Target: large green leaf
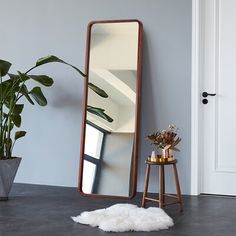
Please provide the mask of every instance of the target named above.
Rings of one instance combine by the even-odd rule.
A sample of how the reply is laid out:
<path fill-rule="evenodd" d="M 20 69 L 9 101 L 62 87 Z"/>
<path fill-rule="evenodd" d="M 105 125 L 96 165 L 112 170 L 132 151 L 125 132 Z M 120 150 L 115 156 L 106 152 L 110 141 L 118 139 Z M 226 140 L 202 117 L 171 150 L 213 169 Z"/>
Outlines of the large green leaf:
<path fill-rule="evenodd" d="M 47 105 L 47 101 L 40 87 L 34 87 L 30 92 L 30 93 L 36 102 L 41 106 L 45 106 Z"/>
<path fill-rule="evenodd" d="M 14 107 L 12 108 L 11 109 L 11 113 L 15 115 L 17 115 L 21 114 L 22 111 L 24 107 L 24 104 L 16 104 L 12 106 Z M 6 100 L 4 104 L 5 104 L 5 105 L 10 111 L 10 101 Z M 4 113 L 3 112 L 3 116 L 5 116 L 8 114 Z"/>
<path fill-rule="evenodd" d="M 25 97 L 29 102 L 30 103 L 33 105 L 34 105 L 34 103 L 30 97 L 29 94 L 30 93 L 27 88 L 25 84 L 24 83 L 21 87 L 21 89 L 19 91 L 21 94 L 25 96 Z"/>
<path fill-rule="evenodd" d="M 24 104 L 17 104 L 14 106 L 13 113 L 16 114 L 20 114 L 22 111 L 24 107 Z"/>
<path fill-rule="evenodd" d="M 18 75 L 12 74 L 7 74 L 9 75 L 11 79 L 16 80 L 16 79 L 20 79 L 19 83 L 20 82 L 24 82 L 30 79 L 30 78 L 45 86 L 49 87 L 52 86 L 53 82 L 53 79 L 48 76 L 44 75 L 28 75 L 24 73 L 22 73 L 19 71 L 18 70 Z"/>
<path fill-rule="evenodd" d="M 13 108 L 14 102 L 16 100 L 16 96 L 15 93 L 9 93 L 5 98 L 3 102 L 3 103 L 9 110 L 12 106 Z"/>
<path fill-rule="evenodd" d="M 36 66 L 38 66 L 49 63 L 54 62 L 64 63 L 64 61 L 57 57 L 53 55 L 49 55 L 38 59 L 36 63 Z"/>
<path fill-rule="evenodd" d="M 20 82 L 24 82 L 30 79 L 30 77 L 26 74 L 19 71 L 17 71 L 20 79 Z"/>
<path fill-rule="evenodd" d="M 9 80 L 5 80 L 7 81 L 2 82 L 0 86 L 1 86 L 0 89 L 0 94 L 1 100 L 3 100 L 6 94 L 12 86 L 12 84 L 13 82 Z"/>
<path fill-rule="evenodd" d="M 84 77 L 85 77 L 85 74 L 76 67 L 68 63 L 53 55 L 48 55 L 50 56 L 43 57 L 38 59 L 35 66 L 30 69 L 25 73 L 27 73 L 34 69 L 35 68 L 45 64 L 55 62 L 62 63 L 68 65 L 74 69 L 78 72 Z"/>
<path fill-rule="evenodd" d="M 45 75 L 29 75 L 29 77 L 41 84 L 47 87 L 48 87 L 52 86 L 54 82 L 53 79 Z"/>
<path fill-rule="evenodd" d="M 8 73 L 8 75 L 10 78 L 10 80 L 3 81 L 6 82 L 11 80 L 15 80 L 14 81 L 19 79 L 20 76 L 15 74 Z"/>
<path fill-rule="evenodd" d="M 100 117 L 106 120 L 111 123 L 112 121 L 113 123 L 113 119 L 109 116 L 106 114 L 104 109 L 95 107 L 88 105 L 87 106 L 87 111 Z"/>
<path fill-rule="evenodd" d="M 103 90 L 92 83 L 88 83 L 88 87 L 91 89 L 100 96 L 106 98 L 108 97 L 107 93 Z"/>
<path fill-rule="evenodd" d="M 10 77 L 10 79 L 6 80 L 1 83 L 0 92 L 1 100 L 3 100 L 7 97 L 10 96 L 10 97 L 19 90 L 19 82 L 20 84 L 19 76 L 12 74 L 8 74 Z"/>
<path fill-rule="evenodd" d="M 14 74 L 8 73 L 8 76 L 11 78 L 2 82 L 3 85 L 8 85 L 12 86 L 15 85 L 19 85 L 20 82 L 21 84 L 22 79 L 20 78 L 21 74 L 23 76 L 28 76 L 20 72 L 17 73 L 19 74 Z"/>
<path fill-rule="evenodd" d="M 15 132 L 15 140 L 16 140 L 20 138 L 25 136 L 26 135 L 26 131 L 19 131 Z"/>
<path fill-rule="evenodd" d="M 14 115 L 11 115 L 11 119 L 13 122 L 15 126 L 20 127 L 21 123 L 21 116 L 16 114 L 12 114 Z"/>
<path fill-rule="evenodd" d="M 6 75 L 8 72 L 11 66 L 11 63 L 9 62 L 4 60 L 0 60 L 0 76 L 2 76 L 2 77 Z"/>

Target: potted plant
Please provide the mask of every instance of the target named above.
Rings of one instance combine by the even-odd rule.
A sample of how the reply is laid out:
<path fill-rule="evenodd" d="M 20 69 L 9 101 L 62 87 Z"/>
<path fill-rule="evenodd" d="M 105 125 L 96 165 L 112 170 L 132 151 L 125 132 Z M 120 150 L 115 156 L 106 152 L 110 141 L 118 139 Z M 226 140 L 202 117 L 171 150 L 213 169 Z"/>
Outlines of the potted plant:
<path fill-rule="evenodd" d="M 167 129 L 160 131 L 158 131 L 147 136 L 148 140 L 152 142 L 150 143 L 155 146 L 158 150 L 160 148 L 162 151 L 162 156 L 164 159 L 173 158 L 172 151 L 172 150 L 176 151 L 180 151 L 177 147 L 176 149 L 177 143 L 178 145 L 181 140 L 181 138 L 177 137 L 177 129 L 175 125 L 169 125 Z"/>
<path fill-rule="evenodd" d="M 13 182 L 18 168 L 22 158 L 13 155 L 13 149 L 16 141 L 26 135 L 26 131 L 16 129 L 20 128 L 22 119 L 21 114 L 24 108 L 24 105 L 23 101 L 26 101 L 33 105 L 36 103 L 41 106 L 47 106 L 47 100 L 42 91 L 41 87 L 37 86 L 29 89 L 28 81 L 34 81 L 42 86 L 49 87 L 53 85 L 53 79 L 46 75 L 37 75 L 30 73 L 36 68 L 48 63 L 57 62 L 65 64 L 75 69 L 80 75 L 85 76 L 79 69 L 55 56 L 52 55 L 38 59 L 35 65 L 25 72 L 17 71 L 16 75 L 9 72 L 12 63 L 4 60 L 0 60 L 0 200 L 7 200 Z M 112 122 L 112 118 L 105 114 L 105 110 L 101 108 L 87 106 L 87 110 L 92 113 Z M 87 86 L 99 95 L 105 98 L 109 96 L 101 89 L 90 82 Z M 26 98 L 23 100 L 22 102 L 22 98 Z"/>

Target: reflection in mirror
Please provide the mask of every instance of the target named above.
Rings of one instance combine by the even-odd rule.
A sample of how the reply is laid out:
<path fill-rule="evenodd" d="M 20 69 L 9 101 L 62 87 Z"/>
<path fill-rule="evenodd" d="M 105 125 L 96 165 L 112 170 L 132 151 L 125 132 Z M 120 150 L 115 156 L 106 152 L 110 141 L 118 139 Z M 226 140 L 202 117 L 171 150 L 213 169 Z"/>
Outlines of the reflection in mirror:
<path fill-rule="evenodd" d="M 136 121 L 137 123 L 136 111 L 138 107 L 137 102 L 137 96 L 139 76 L 138 66 L 140 50 L 140 23 L 137 21 L 122 21 L 120 22 L 96 22 L 91 24 L 89 28 L 89 54 L 87 63 L 88 86 L 86 100 L 86 120 L 84 126 L 84 138 L 82 158 L 82 168 L 80 188 L 84 194 L 109 195 L 128 197 L 134 194 L 136 174 L 136 166 L 137 152 L 136 141 L 137 137 L 136 133 Z"/>

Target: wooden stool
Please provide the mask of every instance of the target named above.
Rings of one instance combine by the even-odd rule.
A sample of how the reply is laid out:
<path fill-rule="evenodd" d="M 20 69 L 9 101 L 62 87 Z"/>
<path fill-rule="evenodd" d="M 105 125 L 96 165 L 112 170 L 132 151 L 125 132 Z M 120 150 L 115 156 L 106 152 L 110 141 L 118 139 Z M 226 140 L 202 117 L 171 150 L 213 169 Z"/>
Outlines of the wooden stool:
<path fill-rule="evenodd" d="M 147 163 L 146 172 L 145 183 L 145 187 L 142 200 L 142 207 L 145 207 L 145 203 L 149 201 L 159 202 L 159 207 L 162 208 L 168 205 L 180 204 L 180 210 L 183 211 L 183 202 L 180 187 L 178 176 L 177 168 L 176 166 L 177 160 L 173 159 L 175 160 L 170 161 L 156 162 L 152 162 L 148 160 L 145 161 L 146 165 Z M 159 198 L 155 199 L 147 197 L 148 187 L 149 182 L 150 168 L 153 165 L 159 166 Z M 166 194 L 165 191 L 165 178 L 164 169 L 165 165 L 172 165 L 173 167 L 174 176 L 175 180 L 177 195 L 170 194 Z M 173 198 L 177 199 L 177 201 L 171 202 L 167 202 L 165 201 L 165 197 Z"/>

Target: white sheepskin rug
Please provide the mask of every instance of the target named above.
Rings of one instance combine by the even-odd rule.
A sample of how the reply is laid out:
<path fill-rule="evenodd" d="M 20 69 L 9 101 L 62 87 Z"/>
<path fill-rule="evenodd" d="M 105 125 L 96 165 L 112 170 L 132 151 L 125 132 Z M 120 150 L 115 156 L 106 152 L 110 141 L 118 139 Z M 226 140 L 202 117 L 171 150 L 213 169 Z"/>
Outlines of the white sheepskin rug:
<path fill-rule="evenodd" d="M 146 209 L 144 208 L 140 208 L 135 205 L 131 204 L 116 204 L 108 208 L 91 211 L 87 211 L 82 213 L 76 217 L 71 217 L 75 222 L 88 225 L 94 227 L 98 226 L 101 229 L 108 232 L 114 232 L 137 231 L 157 231 L 163 229 L 167 229 L 174 225 L 173 221 L 162 209 L 155 207 L 151 207 Z"/>

